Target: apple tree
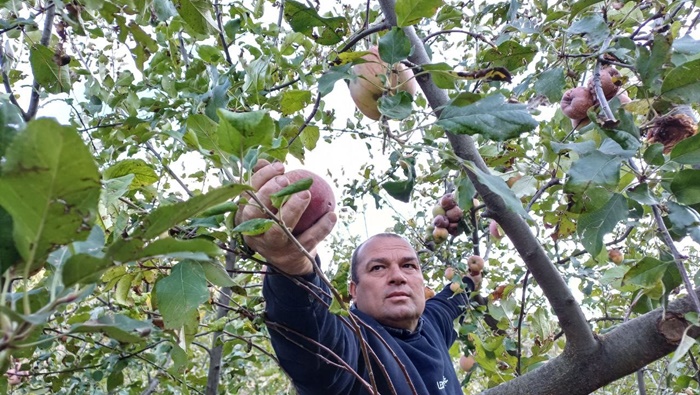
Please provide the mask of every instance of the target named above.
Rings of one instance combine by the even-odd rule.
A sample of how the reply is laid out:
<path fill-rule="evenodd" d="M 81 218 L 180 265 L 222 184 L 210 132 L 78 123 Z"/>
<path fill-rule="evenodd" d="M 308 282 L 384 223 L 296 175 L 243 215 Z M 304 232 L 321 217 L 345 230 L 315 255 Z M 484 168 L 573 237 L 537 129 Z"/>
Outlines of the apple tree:
<path fill-rule="evenodd" d="M 451 351 L 466 393 L 506 394 L 671 393 L 700 393 L 696 340 L 700 318 L 698 247 L 700 240 L 700 137 L 696 135 L 700 94 L 700 9 L 694 1 L 339 0 L 332 2 L 285 0 L 0 0 L 0 279 L 0 390 L 13 393 L 240 393 L 294 393 L 293 387 L 278 365 L 267 335 L 276 324 L 266 321 L 260 283 L 265 262 L 244 244 L 241 237 L 284 225 L 272 212 L 269 219 L 238 224 L 233 220 L 240 200 L 252 200 L 248 179 L 258 158 L 305 164 L 320 156 L 329 164 L 311 169 L 336 185 L 340 219 L 336 232 L 325 242 L 320 271 L 333 289 L 332 312 L 347 315 L 349 255 L 362 237 L 348 232 L 369 207 L 396 214 L 380 227 L 404 235 L 416 244 L 429 288 L 443 287 L 477 255 L 485 258 L 485 282 L 457 327 L 460 338 Z M 310 186 L 300 181 L 284 193 L 288 195 Z M 458 209 L 437 205 L 446 194 Z"/>

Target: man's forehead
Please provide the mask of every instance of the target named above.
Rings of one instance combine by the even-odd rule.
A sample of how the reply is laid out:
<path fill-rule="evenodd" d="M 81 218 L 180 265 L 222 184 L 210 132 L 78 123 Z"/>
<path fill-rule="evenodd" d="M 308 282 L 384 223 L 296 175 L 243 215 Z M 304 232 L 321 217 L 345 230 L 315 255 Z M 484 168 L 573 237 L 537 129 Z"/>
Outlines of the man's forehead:
<path fill-rule="evenodd" d="M 396 254 L 397 252 L 402 255 L 401 259 L 410 258 L 417 259 L 417 255 L 414 248 L 412 247 L 408 241 L 398 236 L 374 236 L 361 245 L 358 253 L 361 261 L 368 261 L 375 258 L 380 257 L 386 253 Z M 370 249 L 373 256 L 365 256 Z"/>

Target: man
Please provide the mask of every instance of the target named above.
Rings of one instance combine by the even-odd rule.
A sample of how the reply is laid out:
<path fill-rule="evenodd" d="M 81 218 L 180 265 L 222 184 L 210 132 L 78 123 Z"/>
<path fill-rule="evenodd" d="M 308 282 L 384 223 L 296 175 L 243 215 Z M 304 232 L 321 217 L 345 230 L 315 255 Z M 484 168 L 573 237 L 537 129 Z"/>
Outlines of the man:
<path fill-rule="evenodd" d="M 342 317 L 329 312 L 330 297 L 328 288 L 314 272 L 312 262 L 286 235 L 280 227 L 273 227 L 262 235 L 246 238 L 246 243 L 266 259 L 271 266 L 264 280 L 263 292 L 266 302 L 266 312 L 272 343 L 281 365 L 288 373 L 300 395 L 373 394 L 373 380 L 380 394 L 458 395 L 462 391 L 448 351 L 457 337 L 452 324 L 463 312 L 468 300 L 464 293 L 454 294 L 448 287 L 426 302 L 420 262 L 415 251 L 407 241 L 398 235 L 386 233 L 373 236 L 358 247 L 353 254 L 351 265 L 352 277 L 350 292 L 354 302 L 351 312 L 357 324 L 353 325 L 349 317 Z M 270 208 L 270 195 L 289 184 L 282 164 L 262 162 L 257 165 L 251 181 L 259 199 Z M 315 247 L 330 233 L 336 221 L 336 214 L 331 212 L 320 219 L 310 228 L 297 237 L 300 244 L 315 257 Z M 278 213 L 288 228 L 293 228 L 310 202 L 310 192 L 304 191 L 291 196 Z M 265 215 L 253 205 L 245 205 L 238 212 L 237 223 Z M 481 275 L 465 277 L 465 281 L 471 289 L 481 281 Z M 365 343 L 361 343 L 358 332 Z"/>

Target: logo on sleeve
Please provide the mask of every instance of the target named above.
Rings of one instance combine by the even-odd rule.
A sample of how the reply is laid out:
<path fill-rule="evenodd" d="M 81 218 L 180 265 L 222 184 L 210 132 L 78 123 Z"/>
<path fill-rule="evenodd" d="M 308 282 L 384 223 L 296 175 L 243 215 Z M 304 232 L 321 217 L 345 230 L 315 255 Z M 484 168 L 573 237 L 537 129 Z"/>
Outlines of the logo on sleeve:
<path fill-rule="evenodd" d="M 437 382 L 437 386 L 439 390 L 444 390 L 448 381 L 448 380 L 444 375 L 442 380 Z"/>

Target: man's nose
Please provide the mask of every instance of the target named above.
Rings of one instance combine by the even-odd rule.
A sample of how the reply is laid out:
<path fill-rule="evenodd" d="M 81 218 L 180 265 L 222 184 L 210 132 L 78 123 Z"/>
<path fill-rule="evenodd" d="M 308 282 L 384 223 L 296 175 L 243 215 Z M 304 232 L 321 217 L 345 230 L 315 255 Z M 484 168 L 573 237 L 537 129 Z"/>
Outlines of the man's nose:
<path fill-rule="evenodd" d="M 390 270 L 389 275 L 389 279 L 390 283 L 398 283 L 402 284 L 406 282 L 406 278 L 405 274 L 401 269 L 399 265 L 391 265 L 389 269 Z"/>

